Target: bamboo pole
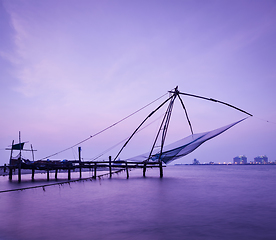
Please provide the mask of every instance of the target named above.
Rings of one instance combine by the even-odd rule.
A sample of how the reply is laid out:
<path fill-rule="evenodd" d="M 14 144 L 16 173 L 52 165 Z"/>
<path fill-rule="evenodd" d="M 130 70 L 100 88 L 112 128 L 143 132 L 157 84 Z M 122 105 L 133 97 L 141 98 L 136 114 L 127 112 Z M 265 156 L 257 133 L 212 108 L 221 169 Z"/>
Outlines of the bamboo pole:
<path fill-rule="evenodd" d="M 35 161 L 34 158 L 34 151 L 31 143 L 31 147 L 32 157 L 33 161 Z"/>
<path fill-rule="evenodd" d="M 94 177 L 92 178 L 96 179 L 96 173 L 97 163 L 95 163 L 94 166 Z"/>
<path fill-rule="evenodd" d="M 13 151 L 14 139 L 12 142 L 11 152 L 10 156 L 9 169 L 9 180 L 12 180 L 12 170 L 13 170 L 11 166 L 12 153 Z"/>

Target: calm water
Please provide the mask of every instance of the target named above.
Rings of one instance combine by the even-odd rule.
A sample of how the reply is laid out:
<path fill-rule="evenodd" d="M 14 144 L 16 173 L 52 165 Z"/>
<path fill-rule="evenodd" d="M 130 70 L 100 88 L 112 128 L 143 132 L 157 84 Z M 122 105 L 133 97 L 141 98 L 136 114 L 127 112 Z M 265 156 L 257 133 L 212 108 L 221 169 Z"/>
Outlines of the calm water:
<path fill-rule="evenodd" d="M 160 180 L 158 170 L 148 170 L 146 179 L 142 177 L 142 170 L 135 170 L 130 172 L 130 179 L 127 180 L 124 172 L 109 179 L 107 177 L 101 180 L 71 183 L 70 185 L 46 187 L 44 192 L 41 188 L 0 194 L 0 239 L 123 239 L 213 239 L 227 239 L 231 240 L 246 239 L 255 240 L 276 239 L 276 166 L 267 166 L 170 166 L 164 169 L 164 178 Z M 0 190 L 22 187 L 29 185 L 45 184 L 45 174 L 35 176 L 40 179 L 33 183 L 29 181 L 30 176 L 25 175 L 23 181 L 20 185 L 15 181 L 9 182 L 6 177 L 0 177 Z"/>

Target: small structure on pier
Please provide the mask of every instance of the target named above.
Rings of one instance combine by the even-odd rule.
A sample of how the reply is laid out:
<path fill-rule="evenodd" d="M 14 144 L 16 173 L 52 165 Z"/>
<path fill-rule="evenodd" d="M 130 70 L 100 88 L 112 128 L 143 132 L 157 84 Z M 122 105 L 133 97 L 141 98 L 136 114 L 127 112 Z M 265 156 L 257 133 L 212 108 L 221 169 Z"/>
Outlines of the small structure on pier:
<path fill-rule="evenodd" d="M 6 150 L 10 150 L 11 151 L 10 155 L 9 164 L 9 178 L 11 181 L 12 177 L 12 171 L 18 170 L 18 180 L 20 183 L 21 179 L 21 170 L 22 168 L 25 169 L 27 164 L 28 165 L 32 163 L 33 162 L 34 162 L 34 150 L 31 144 L 31 149 L 24 149 L 24 144 L 27 142 L 21 142 L 21 134 L 19 131 L 19 142 L 16 144 L 14 144 L 14 139 L 12 142 L 11 148 L 6 148 Z M 31 161 L 28 159 L 26 159 L 22 158 L 22 151 L 31 151 L 32 153 L 32 155 L 33 161 Z M 18 153 L 14 158 L 13 154 L 14 151 L 18 151 Z"/>

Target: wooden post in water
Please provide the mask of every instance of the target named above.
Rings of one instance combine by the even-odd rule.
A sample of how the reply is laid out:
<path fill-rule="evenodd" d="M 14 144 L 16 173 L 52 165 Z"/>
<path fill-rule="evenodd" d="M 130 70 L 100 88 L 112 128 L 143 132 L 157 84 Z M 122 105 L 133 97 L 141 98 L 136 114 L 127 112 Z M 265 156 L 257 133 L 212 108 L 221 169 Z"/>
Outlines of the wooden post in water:
<path fill-rule="evenodd" d="M 48 182 L 50 178 L 49 177 L 49 167 L 47 167 L 47 180 Z"/>
<path fill-rule="evenodd" d="M 92 178 L 96 179 L 96 173 L 97 163 L 95 163 L 94 166 L 94 177 Z"/>
<path fill-rule="evenodd" d="M 57 180 L 58 169 L 56 169 L 55 172 L 55 179 Z"/>
<path fill-rule="evenodd" d="M 71 168 L 69 166 L 68 171 L 68 180 L 71 180 Z"/>
<path fill-rule="evenodd" d="M 82 166 L 81 161 L 81 147 L 78 147 L 79 159 L 79 174 L 80 174 L 79 178 L 82 178 L 82 171 L 81 164 Z"/>
<path fill-rule="evenodd" d="M 21 156 L 19 159 L 18 173 L 18 182 L 21 182 Z"/>
<path fill-rule="evenodd" d="M 111 156 L 109 156 L 109 169 L 110 179 L 112 176 L 111 163 Z"/>
<path fill-rule="evenodd" d="M 34 178 L 35 170 L 36 169 L 32 168 L 32 181 L 34 181 Z"/>
<path fill-rule="evenodd" d="M 125 163 L 126 167 L 127 179 L 129 179 L 129 174 L 127 162 L 126 160 Z"/>
<path fill-rule="evenodd" d="M 9 166 L 9 180 L 12 180 L 12 170 L 13 170 L 11 166 Z"/>
<path fill-rule="evenodd" d="M 145 161 L 143 168 L 143 177 L 145 177 L 146 169 L 146 163 Z"/>
<path fill-rule="evenodd" d="M 160 178 L 163 178 L 163 173 L 162 162 L 160 159 L 159 163 L 160 173 Z"/>

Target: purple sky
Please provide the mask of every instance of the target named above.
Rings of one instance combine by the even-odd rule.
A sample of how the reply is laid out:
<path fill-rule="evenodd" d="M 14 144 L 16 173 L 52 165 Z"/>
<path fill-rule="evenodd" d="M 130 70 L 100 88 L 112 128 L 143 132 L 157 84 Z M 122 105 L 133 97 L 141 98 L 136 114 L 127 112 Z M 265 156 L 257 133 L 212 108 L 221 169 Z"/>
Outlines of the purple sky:
<path fill-rule="evenodd" d="M 18 131 L 21 131 L 23 141 L 30 141 L 37 150 L 36 158 L 41 158 L 68 147 L 92 135 L 142 107 L 178 85 L 181 91 L 213 98 L 230 103 L 255 115 L 234 127 L 220 136 L 204 144 L 194 152 L 173 163 L 191 163 L 195 157 L 201 162 L 231 162 L 236 155 L 246 155 L 251 162 L 258 155 L 267 155 L 270 160 L 276 160 L 275 142 L 276 136 L 276 4 L 275 0 L 221 1 L 132 1 L 51 0 L 43 1 L 31 0 L 17 1 L 0 0 L 0 108 L 1 112 L 0 125 L 0 164 L 8 163 L 9 152 L 2 150 L 18 138 Z M 183 97 L 195 132 L 202 132 L 214 129 L 236 121 L 247 115 L 222 105 L 202 100 Z M 147 114 L 165 98 L 109 131 L 81 145 L 84 159 L 92 158 L 130 135 Z M 122 158 L 132 156 L 149 151 L 159 124 L 156 122 L 140 133 L 123 153 Z M 176 102 L 168 135 L 167 144 L 191 134 L 180 105 Z M 77 148 L 55 156 L 56 159 L 77 158 Z M 114 156 L 119 149 L 115 149 L 108 154 Z M 160 112 L 148 122 L 153 121 L 160 116 Z"/>

